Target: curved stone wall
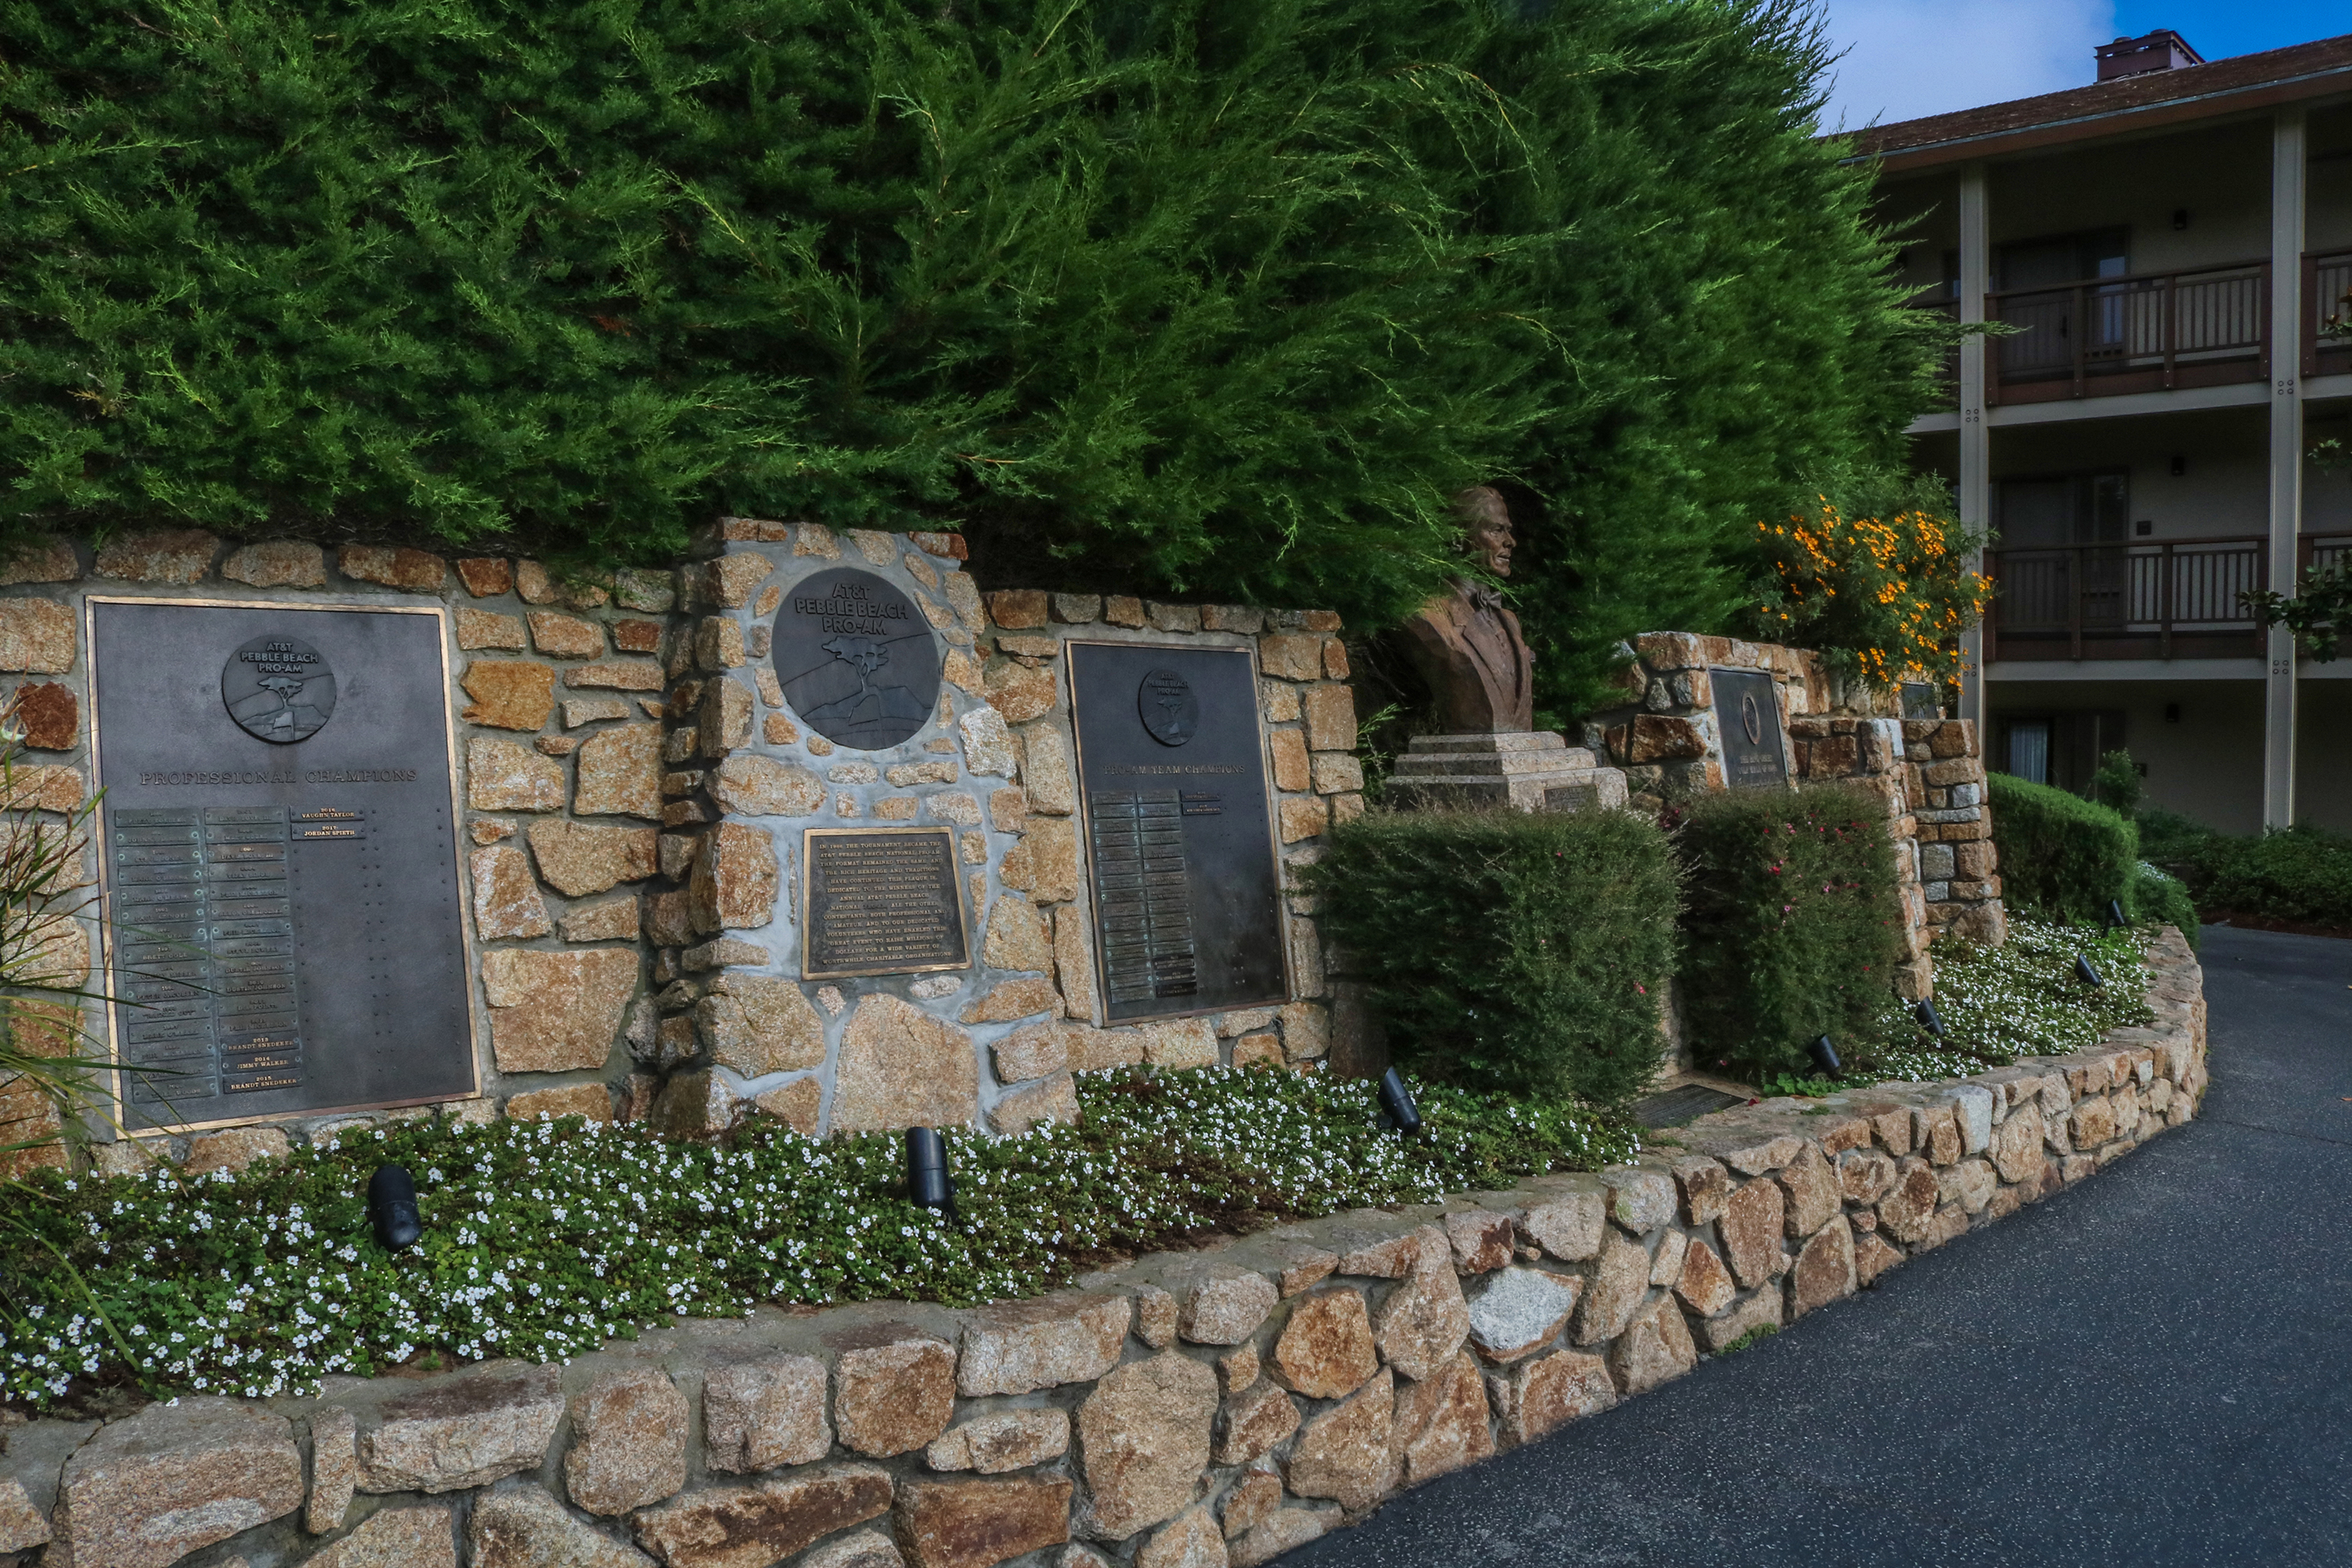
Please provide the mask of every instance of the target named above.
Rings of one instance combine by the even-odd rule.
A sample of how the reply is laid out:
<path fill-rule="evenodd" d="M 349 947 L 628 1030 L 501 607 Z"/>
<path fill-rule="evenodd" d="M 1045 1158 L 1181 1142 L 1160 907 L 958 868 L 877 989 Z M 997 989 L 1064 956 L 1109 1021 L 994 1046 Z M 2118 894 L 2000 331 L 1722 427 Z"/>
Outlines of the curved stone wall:
<path fill-rule="evenodd" d="M 318 1399 L 184 1399 L 109 1422 L 0 1426 L 0 1549 L 50 1568 L 941 1568 L 1254 1565 L 1362 1516 L 1387 1497 L 1641 1394 L 1759 1331 L 1825 1309 L 1916 1257 L 2084 1179 L 2194 1112 L 2207 1078 L 2201 974 L 2184 941 L 2168 930 L 2152 953 L 2154 1026 L 2117 1031 L 2094 1051 L 2023 1061 L 1962 1083 L 1888 1085 L 1825 1100 L 1773 1100 L 1702 1119 L 1639 1163 L 1403 1211 L 1348 1214 L 1107 1270 L 1055 1297 L 967 1311 L 898 1302 L 685 1321 L 558 1368 L 493 1363 L 440 1377 L 341 1380 Z"/>

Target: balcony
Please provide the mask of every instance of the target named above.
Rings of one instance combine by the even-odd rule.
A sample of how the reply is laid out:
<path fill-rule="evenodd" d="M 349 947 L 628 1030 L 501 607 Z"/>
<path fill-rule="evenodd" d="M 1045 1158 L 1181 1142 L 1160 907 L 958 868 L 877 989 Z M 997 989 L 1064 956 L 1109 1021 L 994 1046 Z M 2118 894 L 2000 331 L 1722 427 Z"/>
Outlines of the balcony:
<path fill-rule="evenodd" d="M 2063 286 L 1988 294 L 1987 318 L 2014 329 L 2009 335 L 1990 339 L 1989 403 L 2017 404 L 2262 381 L 2268 375 L 2266 329 L 2270 307 L 2270 268 L 2258 261 L 2194 270 L 2084 280 Z"/>
<path fill-rule="evenodd" d="M 2157 659 L 2263 657 L 2263 634 L 2242 608 L 2241 595 L 2267 586 L 2265 539 L 2242 537 L 1988 551 L 1985 569 L 1996 586 L 1994 604 L 1986 624 L 1985 658 L 2009 660 Z M 2297 542 L 2299 570 L 2352 567 L 2352 533 L 2304 534 Z"/>
<path fill-rule="evenodd" d="M 1987 552 L 1987 569 L 1995 584 L 1995 601 L 1986 626 L 1985 659 L 2006 660 L 2161 659 L 2261 657 L 2263 634 L 2240 603 L 2242 594 L 2266 586 L 2265 540 L 2249 537 L 1998 550 Z"/>

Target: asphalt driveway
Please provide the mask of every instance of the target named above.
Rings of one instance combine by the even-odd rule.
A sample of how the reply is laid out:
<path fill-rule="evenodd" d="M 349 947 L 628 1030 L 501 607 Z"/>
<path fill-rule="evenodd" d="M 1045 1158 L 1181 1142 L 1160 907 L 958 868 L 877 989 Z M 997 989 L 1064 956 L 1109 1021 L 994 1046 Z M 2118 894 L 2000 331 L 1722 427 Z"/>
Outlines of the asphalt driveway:
<path fill-rule="evenodd" d="M 2199 1121 L 2164 1134 L 2106 1173 L 1892 1272 L 1874 1289 L 1647 1396 L 1389 1504 L 1366 1523 L 1286 1555 L 1284 1567 L 1470 1568 L 1485 1563 L 1727 1565 L 2352 1564 L 2352 942 L 2209 927 L 2202 933 L 2213 1080 Z"/>

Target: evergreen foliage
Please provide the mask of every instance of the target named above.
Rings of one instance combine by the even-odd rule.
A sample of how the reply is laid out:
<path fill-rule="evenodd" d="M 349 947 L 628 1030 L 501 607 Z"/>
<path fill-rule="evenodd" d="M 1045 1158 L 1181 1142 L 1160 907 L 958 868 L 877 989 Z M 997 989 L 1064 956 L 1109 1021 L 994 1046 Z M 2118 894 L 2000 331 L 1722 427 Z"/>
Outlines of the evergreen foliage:
<path fill-rule="evenodd" d="M 1895 966 L 1905 956 L 1905 930 L 1883 801 L 1871 793 L 1845 784 L 1814 784 L 1797 792 L 1738 791 L 1698 797 L 1682 808 L 1675 836 L 1687 890 L 1679 996 L 1687 1037 L 1700 1062 L 1762 1083 L 1780 1074 L 1810 1075 L 1809 1043 L 1824 1033 L 1859 1060 L 1887 1041 L 1887 1016 Z"/>
<path fill-rule="evenodd" d="M 2178 814 L 2151 809 L 2139 821 L 2148 858 L 2180 879 L 2196 907 L 2211 917 L 2352 935 L 2352 837 L 2306 825 L 2245 837 L 2221 834 Z"/>
<path fill-rule="evenodd" d="M 1744 536 L 1800 477 L 1833 460 L 1892 469 L 1935 364 L 1865 217 L 1867 174 L 1811 132 L 1823 42 L 1800 0 L 590 0 L 555 8 L 484 0 L 0 0 L 0 528 L 175 523 L 465 543 L 504 535 L 577 559 L 657 558 L 718 510 L 884 526 L 966 525 L 998 580 L 1338 606 L 1360 626 L 1392 620 L 1454 570 L 1445 496 L 1481 479 L 1509 484 L 1527 535 L 1522 602 L 1554 707 L 1576 707 L 1626 633 L 1663 625 L 1717 630 L 1751 595 Z"/>
<path fill-rule="evenodd" d="M 2131 913 L 2140 837 L 2136 824 L 2117 811 L 2060 789 L 1995 772 L 1988 773 L 1988 796 L 2005 900 L 2010 908 L 2060 921 L 2101 920 L 2111 901 L 2121 901 Z"/>
<path fill-rule="evenodd" d="M 1385 1027 L 1391 1058 L 1425 1079 L 1479 1090 L 1578 1098 L 1601 1106 L 1622 1103 L 1648 1082 L 1664 1049 L 1659 1010 L 1674 964 L 1677 878 L 1666 839 L 1654 824 L 1626 813 L 1557 814 L 1501 811 L 1371 813 L 1332 830 L 1328 856 L 1314 869 L 1336 973 L 1364 982 L 1367 1005 Z"/>

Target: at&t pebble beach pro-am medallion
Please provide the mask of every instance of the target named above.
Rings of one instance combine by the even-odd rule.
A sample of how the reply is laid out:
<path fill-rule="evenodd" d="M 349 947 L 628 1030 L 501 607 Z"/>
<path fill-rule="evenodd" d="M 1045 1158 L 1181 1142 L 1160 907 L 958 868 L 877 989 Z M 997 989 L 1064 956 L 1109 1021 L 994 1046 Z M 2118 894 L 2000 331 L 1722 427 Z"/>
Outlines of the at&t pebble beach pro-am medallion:
<path fill-rule="evenodd" d="M 230 715 L 246 732 L 271 743 L 289 744 L 307 740 L 326 723 L 334 710 L 336 679 L 322 655 L 309 643 L 289 636 L 270 634 L 247 641 L 229 657 L 222 669 L 222 697 Z"/>
<path fill-rule="evenodd" d="M 838 745 L 866 751 L 887 750 L 910 738 L 933 717 L 940 681 L 940 660 L 929 623 L 905 595 L 880 576 L 851 568 L 816 573 L 793 589 L 778 610 L 773 631 L 772 666 L 788 704 L 812 730 Z"/>

